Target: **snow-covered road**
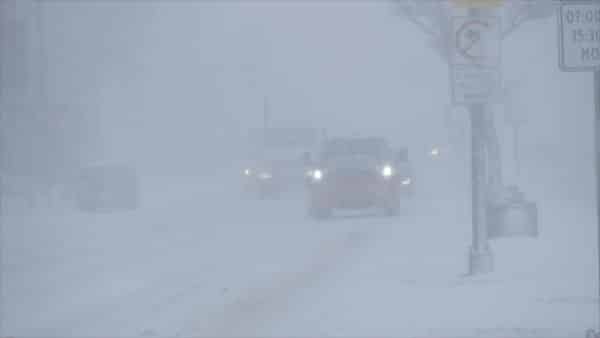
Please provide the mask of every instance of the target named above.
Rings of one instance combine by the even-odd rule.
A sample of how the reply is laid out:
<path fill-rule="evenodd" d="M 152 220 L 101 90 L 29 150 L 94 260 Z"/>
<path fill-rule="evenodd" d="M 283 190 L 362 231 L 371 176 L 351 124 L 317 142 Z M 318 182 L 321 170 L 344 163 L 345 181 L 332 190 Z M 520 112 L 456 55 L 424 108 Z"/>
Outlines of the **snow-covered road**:
<path fill-rule="evenodd" d="M 144 207 L 136 212 L 93 215 L 75 212 L 62 205 L 30 211 L 5 207 L 2 232 L 2 335 L 27 336 L 320 336 L 497 336 L 572 335 L 595 325 L 598 316 L 595 219 L 591 203 L 547 197 L 540 205 L 540 239 L 507 239 L 493 242 L 496 272 L 482 277 L 465 277 L 467 252 L 471 236 L 468 193 L 454 190 L 452 194 L 420 193 L 411 212 L 396 218 L 349 214 L 323 223 L 306 218 L 302 196 L 292 196 L 276 201 L 256 201 L 240 197 L 236 184 L 222 185 L 225 179 L 189 178 L 147 178 Z"/>

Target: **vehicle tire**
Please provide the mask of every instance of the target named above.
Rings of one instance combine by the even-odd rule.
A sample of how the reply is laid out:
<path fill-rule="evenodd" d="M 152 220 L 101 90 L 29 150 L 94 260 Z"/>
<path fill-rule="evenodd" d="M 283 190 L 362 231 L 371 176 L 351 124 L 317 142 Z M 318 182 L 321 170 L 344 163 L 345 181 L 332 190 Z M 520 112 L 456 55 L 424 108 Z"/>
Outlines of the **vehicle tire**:
<path fill-rule="evenodd" d="M 77 208 L 78 210 L 89 213 L 95 213 L 99 211 L 99 209 L 98 202 L 90 199 L 88 198 L 84 198 L 80 197 L 76 202 Z"/>
<path fill-rule="evenodd" d="M 266 200 L 273 197 L 272 192 L 267 189 L 268 188 L 263 187 L 259 187 L 257 193 L 259 201 L 260 200 Z"/>
<path fill-rule="evenodd" d="M 135 192 L 130 196 L 128 196 L 127 201 L 123 204 L 124 210 L 134 210 L 139 209 L 141 203 L 140 202 L 140 198 L 139 193 Z"/>
<path fill-rule="evenodd" d="M 386 217 L 394 217 L 399 215 L 400 211 L 400 206 L 388 206 L 384 207 L 384 213 Z"/>
<path fill-rule="evenodd" d="M 585 333 L 585 337 L 588 338 L 597 338 L 598 336 L 598 334 L 592 329 L 588 329 Z"/>
<path fill-rule="evenodd" d="M 385 216 L 389 217 L 393 217 L 398 215 L 401 211 L 403 206 L 402 205 L 400 194 L 396 191 L 391 191 L 388 195 L 382 206 Z"/>
<path fill-rule="evenodd" d="M 311 206 L 309 209 L 309 215 L 313 218 L 319 220 L 324 220 L 330 218 L 332 214 L 332 212 L 330 208 L 319 206 Z"/>

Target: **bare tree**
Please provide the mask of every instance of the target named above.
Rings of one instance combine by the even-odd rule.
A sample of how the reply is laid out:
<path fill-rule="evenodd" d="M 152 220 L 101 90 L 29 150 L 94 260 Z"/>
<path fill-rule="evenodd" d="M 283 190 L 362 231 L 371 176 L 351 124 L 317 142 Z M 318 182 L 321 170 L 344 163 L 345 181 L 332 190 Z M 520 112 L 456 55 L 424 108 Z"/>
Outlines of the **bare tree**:
<path fill-rule="evenodd" d="M 393 0 L 398 13 L 406 19 L 411 22 L 432 39 L 432 43 L 441 55 L 447 60 L 449 55 L 452 30 L 451 23 L 451 19 L 455 11 L 461 11 L 455 4 L 461 2 L 458 0 Z M 502 5 L 496 11 L 501 18 L 503 30 L 502 37 L 506 38 L 518 28 L 525 23 L 532 20 L 546 18 L 554 15 L 559 2 L 548 0 L 505 0 Z"/>

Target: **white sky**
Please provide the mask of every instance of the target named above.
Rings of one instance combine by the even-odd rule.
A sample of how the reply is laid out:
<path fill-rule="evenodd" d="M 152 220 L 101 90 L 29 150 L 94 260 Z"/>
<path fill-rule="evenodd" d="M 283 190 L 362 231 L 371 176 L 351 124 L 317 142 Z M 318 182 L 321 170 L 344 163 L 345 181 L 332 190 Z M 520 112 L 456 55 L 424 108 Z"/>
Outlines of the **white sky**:
<path fill-rule="evenodd" d="M 386 2 L 244 2 L 85 2 L 64 1 L 47 3 L 45 24 L 50 70 L 51 96 L 58 102 L 81 101 L 101 116 L 119 148 L 141 154 L 140 147 L 174 154 L 173 149 L 185 154 L 200 148 L 216 135 L 228 140 L 252 127 L 260 126 L 264 94 L 270 97 L 274 124 L 309 124 L 326 127 L 335 133 L 383 134 L 415 146 L 443 139 L 443 111 L 450 102 L 447 66 L 431 48 L 429 38 L 409 22 L 394 14 L 394 6 Z M 503 46 L 503 78 L 518 87 L 514 106 L 532 122 L 524 130 L 536 135 L 523 141 L 556 147 L 558 140 L 565 147 L 581 146 L 579 152 L 590 152 L 591 133 L 578 131 L 590 127 L 592 112 L 591 74 L 560 73 L 558 68 L 555 18 L 550 18 L 527 23 L 505 40 Z"/>

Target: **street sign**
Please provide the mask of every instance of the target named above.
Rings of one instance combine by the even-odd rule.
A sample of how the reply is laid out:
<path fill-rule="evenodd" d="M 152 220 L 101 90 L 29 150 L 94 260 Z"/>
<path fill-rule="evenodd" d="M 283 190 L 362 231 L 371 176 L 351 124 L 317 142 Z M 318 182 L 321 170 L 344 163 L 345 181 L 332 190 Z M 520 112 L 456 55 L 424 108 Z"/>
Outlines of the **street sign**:
<path fill-rule="evenodd" d="M 501 85 L 500 70 L 501 59 L 500 46 L 500 20 L 496 17 L 455 17 L 452 22 L 453 28 L 453 35 L 451 61 L 451 78 L 453 103 L 460 104 L 487 103 L 498 98 Z"/>
<path fill-rule="evenodd" d="M 565 2 L 561 4 L 559 16 L 559 62 L 560 68 L 564 71 L 589 71 L 600 70 L 600 2 L 596 1 L 587 1 L 582 0 Z"/>
<path fill-rule="evenodd" d="M 458 104 L 487 103 L 498 99 L 499 85 L 501 81 L 498 69 L 489 69 L 460 66 L 454 66 L 451 73 L 453 103 Z"/>
<path fill-rule="evenodd" d="M 480 17 L 476 18 L 456 17 L 453 21 L 453 44 L 452 65 L 480 66 L 491 68 L 498 67 L 500 63 L 500 22 L 499 18 L 493 17 Z"/>

